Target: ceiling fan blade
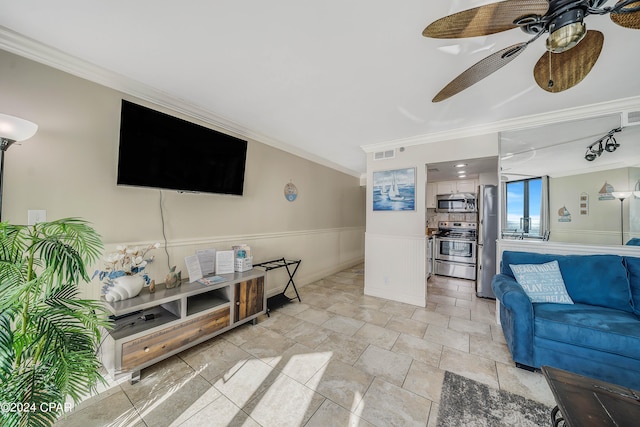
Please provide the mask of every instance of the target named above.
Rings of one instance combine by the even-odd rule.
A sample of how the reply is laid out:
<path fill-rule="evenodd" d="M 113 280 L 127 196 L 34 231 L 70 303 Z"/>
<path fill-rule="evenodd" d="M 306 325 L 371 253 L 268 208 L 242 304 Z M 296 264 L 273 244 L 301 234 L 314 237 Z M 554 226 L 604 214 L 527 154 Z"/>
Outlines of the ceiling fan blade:
<path fill-rule="evenodd" d="M 620 0 L 614 7 L 610 15 L 611 20 L 615 23 L 623 27 L 634 29 L 640 29 L 640 1 L 630 2 L 624 0 Z M 629 3 L 624 5 L 620 3 Z M 620 5 L 621 7 L 617 9 Z"/>
<path fill-rule="evenodd" d="M 458 76 L 448 84 L 433 98 L 432 102 L 440 102 L 456 94 L 478 82 L 504 66 L 516 57 L 527 47 L 528 43 L 524 42 L 513 45 L 492 54 L 473 65 Z"/>
<path fill-rule="evenodd" d="M 604 36 L 601 32 L 593 30 L 589 30 L 582 41 L 572 48 L 562 53 L 557 53 L 545 52 L 536 64 L 534 68 L 534 77 L 538 85 L 543 89 L 549 92 L 556 93 L 566 90 L 578 84 L 584 79 L 594 66 L 601 52 L 604 40 Z"/>
<path fill-rule="evenodd" d="M 532 15 L 541 16 L 548 12 L 549 4 L 548 0 L 507 0 L 496 3 L 485 5 L 450 15 L 435 21 L 426 27 L 422 34 L 426 37 L 437 38 L 462 38 L 487 35 L 518 27 L 513 22 L 519 18 Z"/>

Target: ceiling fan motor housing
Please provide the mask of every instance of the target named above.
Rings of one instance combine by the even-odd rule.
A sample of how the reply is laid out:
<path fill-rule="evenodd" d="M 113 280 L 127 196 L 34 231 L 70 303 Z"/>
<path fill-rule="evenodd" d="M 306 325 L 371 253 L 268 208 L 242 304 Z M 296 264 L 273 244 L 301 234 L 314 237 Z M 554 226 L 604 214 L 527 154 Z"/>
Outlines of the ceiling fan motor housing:
<path fill-rule="evenodd" d="M 575 8 L 562 13 L 556 17 L 550 22 L 549 27 L 549 32 L 552 33 L 561 28 L 570 24 L 579 22 L 583 22 L 585 14 L 584 10 L 581 8 Z"/>

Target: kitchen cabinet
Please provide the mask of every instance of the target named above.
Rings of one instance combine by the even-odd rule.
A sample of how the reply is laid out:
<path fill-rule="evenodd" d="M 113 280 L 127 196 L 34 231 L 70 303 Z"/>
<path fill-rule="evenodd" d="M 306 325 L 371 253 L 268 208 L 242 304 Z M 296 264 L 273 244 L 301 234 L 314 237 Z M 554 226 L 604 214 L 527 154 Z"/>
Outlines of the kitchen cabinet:
<path fill-rule="evenodd" d="M 437 194 L 466 193 L 477 193 L 478 181 L 476 180 L 458 180 L 456 181 L 441 181 L 435 183 L 437 192 Z"/>
<path fill-rule="evenodd" d="M 477 193 L 478 189 L 478 184 L 476 180 L 459 180 L 461 181 L 456 181 L 456 192 L 461 193 Z"/>
<path fill-rule="evenodd" d="M 437 194 L 446 194 L 455 193 L 457 192 L 456 183 L 455 181 L 442 181 L 436 183 L 437 190 Z"/>
<path fill-rule="evenodd" d="M 436 201 L 437 189 L 436 183 L 427 183 L 426 186 L 426 208 L 429 209 L 431 208 L 434 209 L 437 207 Z"/>

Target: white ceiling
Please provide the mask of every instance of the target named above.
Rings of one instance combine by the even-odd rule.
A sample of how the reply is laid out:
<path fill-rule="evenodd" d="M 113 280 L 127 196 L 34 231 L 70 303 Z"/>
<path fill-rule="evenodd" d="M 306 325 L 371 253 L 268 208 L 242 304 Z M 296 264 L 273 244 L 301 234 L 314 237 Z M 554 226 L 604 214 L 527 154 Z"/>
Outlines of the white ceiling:
<path fill-rule="evenodd" d="M 454 77 L 489 54 L 530 37 L 518 29 L 480 38 L 457 40 L 435 40 L 422 37 L 423 28 L 435 19 L 491 1 L 458 0 L 450 1 L 406 0 L 399 2 L 376 0 L 235 0 L 135 0 L 88 1 L 84 0 L 0 0 L 0 47 L 81 75 L 78 59 L 153 89 L 200 113 L 200 117 L 238 133 L 323 160 L 357 176 L 367 168 L 364 149 L 410 141 L 429 141 L 429 136 L 511 120 L 640 96 L 640 57 L 637 53 L 640 32 L 615 26 L 607 16 L 588 16 L 586 26 L 605 33 L 605 44 L 598 63 L 584 81 L 566 92 L 551 95 L 536 86 L 531 70 L 544 51 L 544 40 L 536 41 L 512 63 L 471 88 L 446 101 L 433 105 L 431 98 Z M 72 68 L 64 64 L 70 57 L 76 61 Z"/>

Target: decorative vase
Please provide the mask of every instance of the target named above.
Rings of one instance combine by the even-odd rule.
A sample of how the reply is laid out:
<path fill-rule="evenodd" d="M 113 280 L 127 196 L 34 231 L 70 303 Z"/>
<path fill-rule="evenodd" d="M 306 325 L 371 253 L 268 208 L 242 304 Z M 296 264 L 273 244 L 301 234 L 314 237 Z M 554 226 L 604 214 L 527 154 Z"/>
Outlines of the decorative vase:
<path fill-rule="evenodd" d="M 165 287 L 168 289 L 174 288 L 179 285 L 180 285 L 181 279 L 181 271 L 176 273 L 175 271 L 176 267 L 177 266 L 172 266 L 174 267 L 171 267 L 170 271 L 167 275 L 165 281 Z"/>
<path fill-rule="evenodd" d="M 113 286 L 108 288 L 107 292 L 105 295 L 105 299 L 110 302 L 119 301 L 137 296 L 143 288 L 145 281 L 143 277 L 138 275 L 133 275 L 131 276 L 122 276 L 112 280 Z"/>

